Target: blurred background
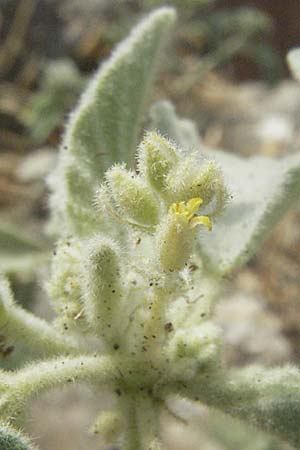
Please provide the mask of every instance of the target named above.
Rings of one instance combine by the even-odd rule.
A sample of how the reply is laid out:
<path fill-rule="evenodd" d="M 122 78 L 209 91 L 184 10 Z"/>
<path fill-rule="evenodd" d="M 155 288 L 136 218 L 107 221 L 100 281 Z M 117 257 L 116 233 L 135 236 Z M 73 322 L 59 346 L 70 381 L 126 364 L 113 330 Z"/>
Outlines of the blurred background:
<path fill-rule="evenodd" d="M 300 2 L 296 0 L 176 0 L 170 1 L 148 0 L 0 0 L 0 269 L 9 276 L 19 302 L 43 317 L 52 317 L 43 288 L 43 281 L 47 276 L 49 257 L 53 243 L 45 231 L 48 215 L 45 177 L 54 165 L 64 123 L 93 71 L 109 54 L 114 45 L 124 37 L 135 23 L 150 10 L 161 5 L 171 4 L 177 7 L 179 17 L 173 40 L 154 92 L 153 99 L 168 98 L 174 102 L 179 113 L 196 121 L 204 143 L 246 156 L 261 154 L 275 157 L 298 151 L 300 142 L 300 86 L 290 78 L 285 59 L 288 50 L 300 45 Z M 271 365 L 289 362 L 300 364 L 300 210 L 290 212 L 252 260 L 230 280 L 218 309 L 218 320 L 225 333 L 225 356 L 228 364 L 242 365 L 255 362 Z M 95 413 L 111 404 L 112 398 L 102 395 L 96 398 L 84 388 L 70 388 L 48 394 L 34 403 L 25 426 L 43 450 L 98 450 L 107 448 L 98 436 L 93 436 L 86 432 Z M 236 422 L 182 401 L 173 405 L 191 426 L 175 422 L 171 416 L 162 417 L 166 441 L 173 450 L 283 450 L 289 448 Z M 0 344 L 0 366 L 7 367 L 22 366 L 22 349 L 11 349 Z"/>

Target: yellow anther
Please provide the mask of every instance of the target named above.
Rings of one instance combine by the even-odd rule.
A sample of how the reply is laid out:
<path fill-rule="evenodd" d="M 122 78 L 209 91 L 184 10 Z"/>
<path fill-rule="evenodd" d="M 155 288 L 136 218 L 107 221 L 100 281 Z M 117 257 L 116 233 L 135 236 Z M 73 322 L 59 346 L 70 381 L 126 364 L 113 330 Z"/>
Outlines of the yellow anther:
<path fill-rule="evenodd" d="M 193 228 L 198 225 L 203 225 L 207 227 L 211 232 L 212 226 L 212 222 L 208 216 L 197 216 L 197 213 L 203 201 L 200 197 L 190 199 L 188 202 L 183 202 L 173 203 L 170 208 L 171 212 L 182 217 L 185 217 L 190 227 Z"/>

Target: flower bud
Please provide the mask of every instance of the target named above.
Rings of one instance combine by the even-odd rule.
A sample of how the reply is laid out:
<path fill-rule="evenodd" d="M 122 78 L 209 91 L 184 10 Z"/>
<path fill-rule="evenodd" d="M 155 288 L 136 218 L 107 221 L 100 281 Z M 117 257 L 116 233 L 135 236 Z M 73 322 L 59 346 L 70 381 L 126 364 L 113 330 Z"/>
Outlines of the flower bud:
<path fill-rule="evenodd" d="M 122 166 L 116 165 L 106 173 L 106 178 L 114 201 L 121 213 L 125 215 L 126 218 L 147 226 L 156 225 L 158 221 L 159 207 L 154 195 L 142 178 L 128 171 Z"/>
<path fill-rule="evenodd" d="M 171 169 L 177 164 L 178 156 L 175 149 L 168 140 L 167 140 L 160 135 L 154 132 L 148 132 L 143 141 L 140 145 L 138 151 L 139 170 L 145 177 L 151 186 L 157 191 L 163 193 L 164 189 L 165 189 L 166 177 Z"/>
<path fill-rule="evenodd" d="M 199 368 L 208 369 L 215 366 L 219 360 L 219 349 L 220 345 L 219 330 L 212 322 L 207 322 L 197 326 L 191 327 L 188 329 L 180 329 L 176 331 L 169 345 L 169 357 L 173 364 L 173 368 L 188 378 L 192 377 Z"/>
<path fill-rule="evenodd" d="M 166 188 L 169 200 L 173 202 L 182 201 L 187 201 L 191 198 L 200 197 L 203 201 L 203 206 L 206 206 L 213 201 L 214 203 L 213 212 L 210 212 L 210 215 L 214 215 L 220 212 L 224 206 L 227 198 L 227 193 L 220 170 L 213 161 L 209 161 L 202 168 L 197 158 L 193 156 L 190 157 L 182 160 L 183 161 L 170 172 L 167 178 Z"/>
<path fill-rule="evenodd" d="M 119 303 L 122 292 L 119 263 L 120 259 L 120 251 L 115 243 L 110 239 L 97 236 L 89 241 L 86 246 L 86 256 L 83 262 L 84 264 L 82 278 L 82 284 L 85 294 L 85 310 L 87 319 L 99 335 L 109 342 L 111 346 L 118 344 L 117 333 L 118 324 L 116 324 L 115 311 Z"/>
<path fill-rule="evenodd" d="M 79 282 L 79 278 L 81 257 L 81 246 L 73 239 L 62 240 L 55 251 L 51 268 L 51 278 L 47 286 L 48 293 L 52 300 L 52 304 L 58 316 L 56 320 L 56 325 L 64 332 L 75 328 L 81 326 L 85 328 L 87 324 L 84 319 L 83 309 L 82 290 Z"/>

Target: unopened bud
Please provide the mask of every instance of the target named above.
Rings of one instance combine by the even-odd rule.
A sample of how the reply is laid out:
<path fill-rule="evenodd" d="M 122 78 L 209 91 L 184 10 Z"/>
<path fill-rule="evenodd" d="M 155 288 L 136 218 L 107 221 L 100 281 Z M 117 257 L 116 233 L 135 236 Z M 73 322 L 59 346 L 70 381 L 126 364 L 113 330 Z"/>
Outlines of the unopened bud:
<path fill-rule="evenodd" d="M 120 259 L 118 246 L 111 240 L 107 238 L 103 238 L 99 236 L 90 240 L 87 244 L 86 249 L 86 257 L 84 261 L 84 267 L 82 280 L 85 293 L 85 308 L 87 319 L 91 325 L 95 328 L 98 334 L 110 342 L 111 346 L 118 344 L 112 339 L 116 331 L 114 318 L 115 306 L 119 302 L 122 292 L 120 277 L 119 261 Z"/>
<path fill-rule="evenodd" d="M 128 171 L 122 166 L 116 166 L 106 172 L 106 178 L 114 201 L 120 211 L 126 218 L 147 226 L 148 225 L 156 225 L 158 221 L 159 207 L 154 195 L 142 178 Z"/>
<path fill-rule="evenodd" d="M 200 368 L 205 369 L 213 368 L 219 363 L 220 335 L 219 330 L 212 322 L 206 322 L 206 323 L 186 329 L 183 329 L 176 331 L 169 345 L 169 357 L 172 362 L 172 367 L 188 379 L 196 373 Z"/>
<path fill-rule="evenodd" d="M 163 193 L 165 186 L 167 176 L 170 171 L 176 164 L 178 160 L 178 156 L 175 149 L 168 140 L 167 140 L 160 135 L 154 132 L 149 132 L 145 137 L 139 147 L 138 152 L 139 170 L 145 177 L 151 186 L 157 191 Z"/>

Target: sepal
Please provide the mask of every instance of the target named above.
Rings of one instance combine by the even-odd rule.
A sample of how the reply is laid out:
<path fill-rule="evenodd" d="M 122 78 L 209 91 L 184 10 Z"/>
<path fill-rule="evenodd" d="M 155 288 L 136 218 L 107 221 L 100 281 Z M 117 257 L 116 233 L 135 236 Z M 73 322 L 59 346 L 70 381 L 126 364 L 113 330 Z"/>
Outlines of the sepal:
<path fill-rule="evenodd" d="M 158 221 L 159 211 L 158 203 L 153 193 L 149 187 L 141 177 L 133 172 L 127 171 L 123 165 L 116 165 L 106 172 L 106 179 L 111 195 L 113 201 L 119 211 L 119 215 L 125 220 L 128 219 L 146 226 L 152 226 L 156 225 Z"/>

